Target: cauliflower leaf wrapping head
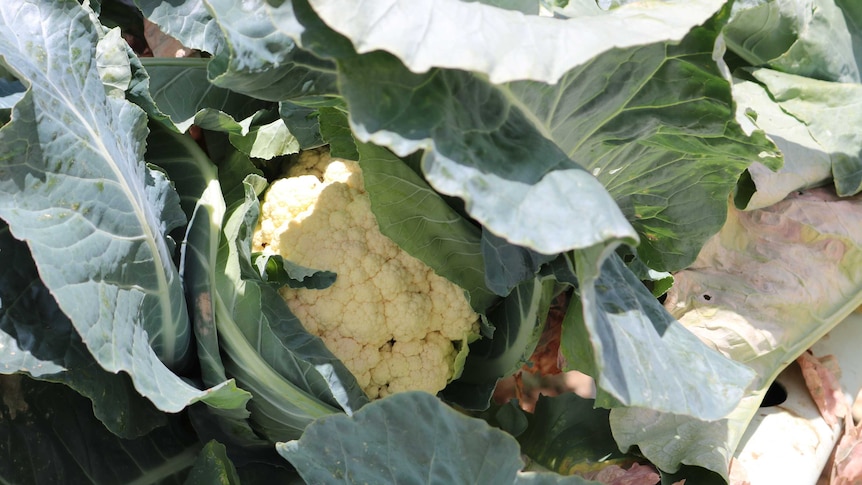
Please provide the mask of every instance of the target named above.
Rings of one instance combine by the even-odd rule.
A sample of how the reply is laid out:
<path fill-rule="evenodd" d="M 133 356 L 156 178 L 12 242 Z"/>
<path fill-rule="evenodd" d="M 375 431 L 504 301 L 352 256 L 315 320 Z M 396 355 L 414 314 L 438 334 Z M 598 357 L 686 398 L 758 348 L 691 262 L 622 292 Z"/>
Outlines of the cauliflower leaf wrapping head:
<path fill-rule="evenodd" d="M 435 273 L 430 267 L 410 255 L 381 233 L 357 162 L 330 158 L 327 150 L 304 151 L 287 176 L 272 183 L 263 198 L 260 221 L 253 240 L 254 250 L 277 254 L 297 264 L 337 272 L 336 283 L 324 290 L 282 288 L 280 292 L 290 308 L 309 332 L 317 335 L 354 375 L 371 399 L 409 390 L 422 390 L 433 394 L 442 390 L 453 377 L 458 347 L 477 334 L 479 317 L 472 309 L 460 287 Z"/>

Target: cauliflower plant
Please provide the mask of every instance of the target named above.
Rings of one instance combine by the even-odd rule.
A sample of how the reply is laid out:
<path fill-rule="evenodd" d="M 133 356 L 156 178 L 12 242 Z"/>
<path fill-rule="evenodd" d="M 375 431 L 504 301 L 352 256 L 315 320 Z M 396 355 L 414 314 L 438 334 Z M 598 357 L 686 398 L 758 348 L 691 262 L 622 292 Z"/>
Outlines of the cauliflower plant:
<path fill-rule="evenodd" d="M 321 149 L 303 152 L 286 177 L 272 183 L 263 200 L 260 221 L 253 240 L 254 250 L 273 253 L 304 266 L 337 272 L 336 282 L 329 288 L 321 290 L 283 288 L 279 292 L 308 331 L 321 337 L 327 346 L 351 371 L 371 399 L 411 389 L 437 393 L 453 378 L 457 347 L 478 333 L 478 316 L 471 308 L 460 287 L 438 275 L 421 261 L 411 256 L 381 233 L 371 207 L 358 162 L 330 158 L 329 151 Z"/>

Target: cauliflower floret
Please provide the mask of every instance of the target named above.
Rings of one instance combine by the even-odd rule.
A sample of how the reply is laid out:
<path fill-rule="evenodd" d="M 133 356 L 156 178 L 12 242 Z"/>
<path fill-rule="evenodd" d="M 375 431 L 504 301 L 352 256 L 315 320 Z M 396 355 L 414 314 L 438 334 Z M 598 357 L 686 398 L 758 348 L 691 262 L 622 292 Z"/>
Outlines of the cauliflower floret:
<path fill-rule="evenodd" d="M 337 272 L 337 279 L 331 287 L 321 290 L 281 288 L 281 295 L 309 332 L 319 336 L 336 357 L 343 361 L 371 399 L 409 390 L 440 391 L 453 376 L 457 346 L 478 332 L 478 315 L 472 310 L 460 287 L 440 276 L 422 262 L 411 256 L 379 231 L 358 163 L 331 158 L 325 149 L 303 152 L 287 175 L 270 186 L 263 200 L 260 221 L 253 240 L 254 250 L 276 253 L 297 264 Z"/>

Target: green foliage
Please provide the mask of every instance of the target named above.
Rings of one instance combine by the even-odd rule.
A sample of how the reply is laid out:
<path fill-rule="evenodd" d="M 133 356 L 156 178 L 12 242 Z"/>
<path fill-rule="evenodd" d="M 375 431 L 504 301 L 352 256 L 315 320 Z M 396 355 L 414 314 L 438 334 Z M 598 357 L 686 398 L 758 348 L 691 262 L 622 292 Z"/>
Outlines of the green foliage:
<path fill-rule="evenodd" d="M 0 389 L 0 482 L 54 481 L 223 483 L 287 481 L 466 481 L 504 483 L 588 483 L 565 474 L 596 466 L 606 454 L 630 464 L 634 446 L 670 480 L 721 482 L 764 388 L 781 369 L 858 305 L 862 293 L 854 203 L 842 199 L 862 190 L 859 129 L 861 10 L 850 0 L 724 2 L 371 0 L 216 0 L 136 1 L 7 0 L 0 5 Z M 261 194 L 299 150 L 328 145 L 332 155 L 359 161 L 379 229 L 399 246 L 463 289 L 483 325 L 475 342 L 458 342 L 458 377 L 437 397 L 411 391 L 370 403 L 347 368 L 293 315 L 278 291 L 282 286 L 326 289 L 340 276 L 279 257 L 251 253 Z M 564 290 L 576 295 L 561 323 L 561 365 L 592 374 L 598 387 L 595 402 L 568 395 L 539 401 L 533 413 L 491 402 L 497 381 L 520 370 L 538 346 L 554 297 Z M 139 36 L 150 23 L 199 53 L 190 59 L 140 58 L 123 39 Z M 770 327 L 772 314 L 809 316 L 784 329 Z M 550 472 L 524 472 L 521 453 Z M 793 300 L 800 293 L 817 296 L 804 311 Z M 751 343 L 766 330 L 773 340 Z"/>

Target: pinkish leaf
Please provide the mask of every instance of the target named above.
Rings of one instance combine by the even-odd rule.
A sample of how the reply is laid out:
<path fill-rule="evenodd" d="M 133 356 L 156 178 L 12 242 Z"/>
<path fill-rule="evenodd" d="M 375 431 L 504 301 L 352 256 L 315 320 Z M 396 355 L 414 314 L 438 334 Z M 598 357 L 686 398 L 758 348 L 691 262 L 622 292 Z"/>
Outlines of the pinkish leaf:
<path fill-rule="evenodd" d="M 797 360 L 801 368 L 803 377 L 811 395 L 826 423 L 832 426 L 836 426 L 841 418 L 847 415 L 847 405 L 838 378 L 840 371 L 837 361 L 833 356 L 825 356 L 819 359 L 808 351 L 802 354 Z"/>
<path fill-rule="evenodd" d="M 604 468 L 591 479 L 607 485 L 656 485 L 660 480 L 660 476 L 652 467 L 641 465 L 635 463 L 627 470 L 617 465 L 611 465 Z"/>
<path fill-rule="evenodd" d="M 157 25 L 144 18 L 144 36 L 152 53 L 153 57 L 199 57 L 197 51 L 185 47 L 177 40 L 161 31 Z"/>
<path fill-rule="evenodd" d="M 746 469 L 740 461 L 734 457 L 731 460 L 729 474 L 729 485 L 751 485 Z"/>
<path fill-rule="evenodd" d="M 851 419 L 845 419 L 845 431 L 835 450 L 830 485 L 855 485 L 862 484 L 862 424 L 854 427 L 851 423 Z"/>

